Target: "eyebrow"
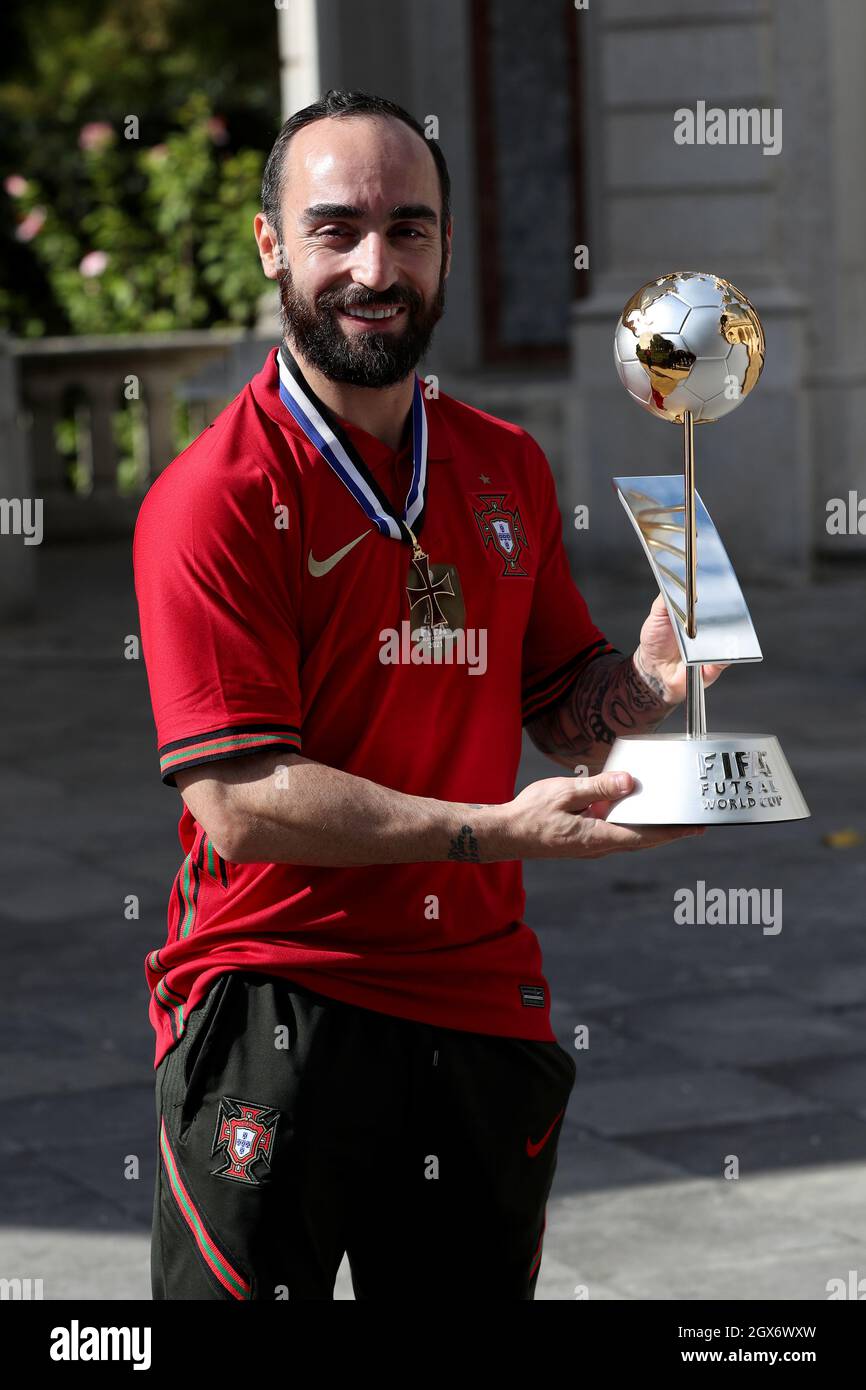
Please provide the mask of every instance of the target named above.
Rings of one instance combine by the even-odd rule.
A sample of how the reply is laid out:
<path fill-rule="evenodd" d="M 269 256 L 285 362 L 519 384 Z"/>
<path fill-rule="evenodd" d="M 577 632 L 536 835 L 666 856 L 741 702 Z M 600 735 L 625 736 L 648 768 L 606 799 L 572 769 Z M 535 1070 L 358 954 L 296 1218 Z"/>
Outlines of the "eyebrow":
<path fill-rule="evenodd" d="M 366 215 L 366 209 L 353 205 L 334 203 L 321 203 L 306 208 L 302 215 L 302 222 L 309 225 L 322 220 L 351 219 L 361 219 Z M 417 220 L 434 223 L 438 222 L 438 215 L 430 206 L 422 203 L 395 205 L 388 216 L 392 220 Z"/>

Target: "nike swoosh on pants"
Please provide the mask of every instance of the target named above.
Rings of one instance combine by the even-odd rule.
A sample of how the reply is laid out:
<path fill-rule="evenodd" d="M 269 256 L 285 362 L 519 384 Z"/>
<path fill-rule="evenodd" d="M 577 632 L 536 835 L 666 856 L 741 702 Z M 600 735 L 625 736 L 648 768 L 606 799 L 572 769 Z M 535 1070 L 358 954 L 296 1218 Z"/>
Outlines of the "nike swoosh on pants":
<path fill-rule="evenodd" d="M 554 1120 L 541 1140 L 534 1144 L 527 1135 L 526 1146 L 526 1151 L 529 1157 L 535 1157 L 542 1150 L 554 1128 L 564 1111 L 560 1110 Z"/>

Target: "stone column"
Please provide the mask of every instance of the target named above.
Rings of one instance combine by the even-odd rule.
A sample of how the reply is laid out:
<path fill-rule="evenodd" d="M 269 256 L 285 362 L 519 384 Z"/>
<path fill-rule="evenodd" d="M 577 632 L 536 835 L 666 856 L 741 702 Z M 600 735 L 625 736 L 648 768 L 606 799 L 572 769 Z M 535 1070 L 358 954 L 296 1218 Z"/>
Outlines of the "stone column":
<path fill-rule="evenodd" d="M 308 105 L 320 96 L 319 47 L 319 28 L 316 0 L 276 0 L 280 62 L 281 101 L 283 118 Z"/>
<path fill-rule="evenodd" d="M 849 490 L 866 498 L 866 243 L 866 187 L 862 176 L 864 139 L 866 135 L 866 89 L 862 69 L 866 40 L 866 6 L 837 0 L 815 7 L 810 0 L 792 0 L 779 8 L 785 22 L 779 26 L 778 64 L 788 123 L 790 159 L 784 165 L 782 232 L 790 278 L 808 307 L 809 325 L 804 387 L 812 405 L 812 448 L 814 472 L 812 541 L 817 554 L 828 557 L 866 557 L 866 534 L 827 535 L 827 500 L 848 497 Z"/>
<path fill-rule="evenodd" d="M 435 5 L 408 5 L 402 0 L 318 0 L 314 26 L 304 18 L 308 5 L 291 0 L 297 15 L 279 12 L 284 75 L 297 80 L 283 82 L 284 117 L 332 87 L 366 90 L 400 103 L 423 124 L 433 115 L 438 120 L 440 141 L 450 169 L 455 230 L 455 252 L 446 290 L 448 310 L 437 328 L 429 359 L 422 369 L 440 373 L 445 391 L 452 374 L 479 365 L 480 340 L 478 316 L 472 54 L 469 0 L 441 0 Z"/>
<path fill-rule="evenodd" d="M 148 476 L 152 479 L 158 476 L 176 456 L 173 426 L 174 388 L 177 381 L 177 370 L 172 368 L 164 369 L 148 364 L 141 373 L 143 393 L 146 410 L 148 455 Z"/>
<path fill-rule="evenodd" d="M 118 378 L 110 370 L 87 375 L 86 387 L 89 406 L 90 442 L 93 490 L 102 496 L 113 498 L 117 496 L 118 486 L 117 476 L 118 450 L 114 434 L 113 415 L 121 406 Z"/>

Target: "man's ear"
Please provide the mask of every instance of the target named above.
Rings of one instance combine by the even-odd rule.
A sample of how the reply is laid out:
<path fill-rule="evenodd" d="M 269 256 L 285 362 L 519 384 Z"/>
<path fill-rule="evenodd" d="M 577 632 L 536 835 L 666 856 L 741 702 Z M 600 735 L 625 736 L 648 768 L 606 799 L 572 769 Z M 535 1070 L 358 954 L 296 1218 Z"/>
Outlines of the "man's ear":
<path fill-rule="evenodd" d="M 262 266 L 265 276 L 270 279 L 276 279 L 279 270 L 285 269 L 285 251 L 280 242 L 277 234 L 263 213 L 259 213 L 254 217 L 253 227 Z"/>

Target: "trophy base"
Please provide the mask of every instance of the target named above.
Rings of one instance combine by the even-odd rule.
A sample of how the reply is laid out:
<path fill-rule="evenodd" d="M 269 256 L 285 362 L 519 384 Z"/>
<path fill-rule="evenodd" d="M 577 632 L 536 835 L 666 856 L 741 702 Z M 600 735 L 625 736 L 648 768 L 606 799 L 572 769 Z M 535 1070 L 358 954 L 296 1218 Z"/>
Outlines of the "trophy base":
<path fill-rule="evenodd" d="M 626 825 L 737 825 L 798 820 L 811 815 L 776 737 L 765 734 L 721 733 L 692 737 L 675 734 L 619 737 L 614 741 L 603 771 L 628 771 L 635 779 L 635 790 L 616 802 L 607 818 L 611 823 Z"/>

